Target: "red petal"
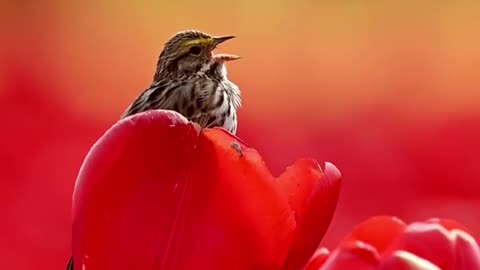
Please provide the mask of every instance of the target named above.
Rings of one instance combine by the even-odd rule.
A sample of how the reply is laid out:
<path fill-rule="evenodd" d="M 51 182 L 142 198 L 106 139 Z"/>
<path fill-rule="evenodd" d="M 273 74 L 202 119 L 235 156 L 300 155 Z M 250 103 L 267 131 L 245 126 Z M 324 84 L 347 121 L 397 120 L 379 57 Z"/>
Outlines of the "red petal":
<path fill-rule="evenodd" d="M 222 129 L 204 130 L 200 136 L 196 128 L 177 113 L 162 111 L 149 111 L 120 121 L 99 140 L 87 157 L 79 175 L 74 196 L 74 214 L 73 249 L 76 269 L 82 269 L 83 263 L 89 269 L 190 269 L 194 268 L 211 269 L 279 269 L 287 255 L 295 224 L 294 216 L 282 186 L 271 176 L 257 152 Z M 294 243 L 308 242 L 305 237 L 312 235 L 317 245 L 330 221 L 338 195 L 339 172 L 328 164 L 325 176 L 317 183 L 297 226 L 304 231 L 297 231 Z M 311 166 L 294 168 L 300 183 L 310 183 Z M 295 200 L 302 201 L 301 196 L 294 194 Z"/>
<path fill-rule="evenodd" d="M 379 270 L 442 270 L 430 262 L 408 252 L 402 251 L 397 251 L 390 256 L 386 258 L 382 264 L 379 268 Z"/>
<path fill-rule="evenodd" d="M 75 269 L 83 269 L 82 265 L 86 265 L 87 269 L 154 269 L 161 269 L 164 259 L 162 254 L 168 254 L 171 230 L 176 227 L 175 223 L 178 209 L 184 198 L 184 191 L 188 185 L 188 169 L 192 161 L 191 152 L 198 140 L 198 134 L 193 125 L 188 124 L 187 120 L 176 113 L 154 111 L 122 120 L 112 127 L 92 148 L 81 169 L 75 187 L 73 202 L 73 252 L 75 263 Z"/>
<path fill-rule="evenodd" d="M 404 250 L 414 254 L 419 257 L 429 261 L 444 270 L 459 270 L 480 269 L 480 251 L 478 245 L 472 236 L 462 230 L 455 228 L 462 228 L 464 227 L 454 221 L 436 220 L 430 220 L 426 223 L 413 223 L 408 226 L 403 234 L 392 246 L 392 250 Z M 443 223 L 453 230 L 450 231 L 443 227 Z"/>
<path fill-rule="evenodd" d="M 455 257 L 454 264 L 452 269 L 459 270 L 480 269 L 480 248 L 474 238 L 466 232 L 458 230 L 454 230 L 452 233 L 455 240 Z"/>
<path fill-rule="evenodd" d="M 287 196 L 290 205 L 297 215 L 301 215 L 302 214 L 316 184 L 322 177 L 323 173 L 317 161 L 305 159 L 297 161 L 293 166 L 288 167 L 284 173 L 278 178 L 278 182 L 282 190 Z M 297 177 L 301 175 L 304 177 Z"/>
<path fill-rule="evenodd" d="M 294 204 L 297 211 L 297 226 L 295 229 L 289 253 L 285 263 L 283 269 L 301 269 L 308 261 L 318 246 L 326 231 L 331 221 L 338 199 L 340 187 L 340 173 L 336 167 L 332 164 L 326 162 L 325 171 L 323 175 L 313 170 L 320 167 L 314 161 L 303 161 L 295 164 L 302 167 L 303 174 L 297 173 L 301 180 L 309 179 L 313 179 L 321 175 L 321 178 L 317 180 L 308 200 L 304 204 L 302 199 L 306 192 L 307 188 L 302 188 L 298 189 L 302 195 L 298 197 L 294 195 L 290 197 Z M 289 176 L 292 174 L 286 173 L 284 177 L 280 177 L 279 181 L 293 181 Z M 306 183 L 311 184 L 310 180 Z"/>
<path fill-rule="evenodd" d="M 448 238 L 453 242 L 454 246 L 455 252 L 452 269 L 480 269 L 480 249 L 477 243 L 473 237 L 467 232 L 469 232 L 467 228 L 454 220 L 448 219 L 441 219 L 436 218 L 432 219 L 428 219 L 427 223 L 434 224 L 439 224 L 443 227 L 449 231 Z"/>
<path fill-rule="evenodd" d="M 454 258 L 454 245 L 452 241 L 449 237 L 449 232 L 439 224 L 433 224 L 416 222 L 418 223 L 413 223 L 407 226 L 404 233 L 395 241 L 391 247 L 392 251 L 399 250 L 404 250 L 416 255 L 417 256 L 431 262 L 444 270 L 453 269 L 452 265 Z"/>
<path fill-rule="evenodd" d="M 309 262 L 307 266 L 304 270 L 316 270 L 320 268 L 328 258 L 330 253 L 327 248 L 321 248 L 317 249 Z"/>
<path fill-rule="evenodd" d="M 269 172 L 259 154 L 253 149 L 222 129 L 204 130 L 199 150 L 199 157 L 196 168 L 197 173 L 208 173 L 208 168 L 215 165 L 206 162 L 205 157 L 212 156 L 215 160 L 211 162 L 218 165 L 211 175 L 205 176 L 205 184 L 210 185 L 208 193 L 202 192 L 205 201 L 209 201 L 207 209 L 211 217 L 216 222 L 205 225 L 205 230 L 214 230 L 204 241 L 211 241 L 212 236 L 219 237 L 218 230 L 223 230 L 223 241 L 229 241 L 224 245 L 217 245 L 208 252 L 215 254 L 206 258 L 200 251 L 193 253 L 195 257 L 188 269 L 199 265 L 194 262 L 210 260 L 210 264 L 215 264 L 219 261 L 226 261 L 225 256 L 231 257 L 235 256 L 236 261 L 230 260 L 229 264 L 218 265 L 217 269 L 278 269 L 286 256 L 295 223 L 293 214 L 286 198 L 278 186 L 277 182 Z M 192 209 L 192 215 L 198 215 L 201 209 Z M 191 235 L 192 238 L 198 238 L 198 235 Z M 213 269 L 211 266 L 204 269 Z M 192 219 L 192 224 L 197 219 Z"/>
<path fill-rule="evenodd" d="M 446 229 L 450 231 L 454 229 L 459 229 L 468 233 L 470 233 L 466 227 L 454 220 L 449 219 L 445 219 L 433 218 L 428 220 L 427 219 L 426 223 L 440 224 L 441 225 Z"/>
<path fill-rule="evenodd" d="M 342 241 L 349 242 L 358 240 L 369 244 L 376 248 L 381 255 L 404 230 L 406 226 L 404 222 L 399 219 L 395 217 L 389 216 L 375 216 L 355 226 L 350 234 Z"/>
<path fill-rule="evenodd" d="M 349 269 L 362 270 L 371 270 L 376 269 L 379 263 L 379 255 L 375 249 L 375 248 L 365 243 L 358 241 L 354 241 L 352 242 L 345 242 L 340 248 L 336 249 L 319 269 L 320 270 L 345 270 Z"/>

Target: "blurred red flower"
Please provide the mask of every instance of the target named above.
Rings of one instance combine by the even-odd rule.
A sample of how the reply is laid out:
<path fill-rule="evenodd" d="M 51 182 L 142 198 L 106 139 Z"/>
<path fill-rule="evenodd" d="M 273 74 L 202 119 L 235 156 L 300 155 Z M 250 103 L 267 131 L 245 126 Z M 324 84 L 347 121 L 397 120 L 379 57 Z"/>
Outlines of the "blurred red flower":
<path fill-rule="evenodd" d="M 340 184 L 340 173 L 332 164 L 326 163 L 323 171 L 315 160 L 299 160 L 276 179 L 271 175 L 258 153 L 245 143 L 221 129 L 200 129 L 177 113 L 166 111 L 149 111 L 120 121 L 113 127 L 94 145 L 81 168 L 75 188 L 73 202 L 73 252 L 75 269 L 240 269 L 301 269 L 313 254 L 329 225 L 337 203 Z M 283 152 L 280 146 L 277 153 Z"/>
<path fill-rule="evenodd" d="M 407 225 L 397 218 L 386 216 L 380 216 L 371 218 L 357 226 L 353 230 L 329 256 L 327 249 L 321 248 L 312 258 L 306 270 L 368 269 L 391 270 L 389 269 L 408 270 L 418 269 L 429 270 L 471 270 L 480 269 L 480 249 L 474 238 L 468 233 L 466 228 L 454 221 L 442 219 L 433 219 L 422 222 L 417 222 Z"/>

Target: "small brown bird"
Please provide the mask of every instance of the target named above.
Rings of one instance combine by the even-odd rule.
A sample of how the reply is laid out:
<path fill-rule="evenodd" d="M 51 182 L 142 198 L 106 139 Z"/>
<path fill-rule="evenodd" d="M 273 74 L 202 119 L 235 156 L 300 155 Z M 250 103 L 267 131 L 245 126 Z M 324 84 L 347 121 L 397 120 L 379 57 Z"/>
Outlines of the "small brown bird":
<path fill-rule="evenodd" d="M 225 62 L 238 59 L 239 56 L 227 54 L 214 54 L 213 50 L 220 44 L 235 37 L 233 36 L 213 36 L 199 31 L 190 30 L 177 33 L 167 41 L 159 57 L 152 85 L 143 92 L 124 113 L 122 118 L 151 109 L 161 109 L 177 111 L 189 120 L 197 123 L 204 128 L 217 127 L 222 127 L 235 135 L 237 129 L 237 110 L 241 105 L 240 91 L 237 85 L 228 80 Z"/>
<path fill-rule="evenodd" d="M 152 109 L 161 109 L 177 111 L 191 121 L 198 123 L 201 127 L 222 127 L 235 135 L 237 128 L 237 116 L 236 111 L 241 105 L 240 90 L 235 84 L 228 80 L 225 62 L 238 59 L 239 56 L 227 54 L 213 54 L 213 50 L 220 44 L 227 40 L 234 38 L 234 36 L 213 36 L 199 31 L 189 30 L 177 33 L 167 41 L 159 57 L 153 83 L 130 105 L 121 118 Z M 73 270 L 73 257 L 71 257 L 66 268 L 68 270 Z"/>

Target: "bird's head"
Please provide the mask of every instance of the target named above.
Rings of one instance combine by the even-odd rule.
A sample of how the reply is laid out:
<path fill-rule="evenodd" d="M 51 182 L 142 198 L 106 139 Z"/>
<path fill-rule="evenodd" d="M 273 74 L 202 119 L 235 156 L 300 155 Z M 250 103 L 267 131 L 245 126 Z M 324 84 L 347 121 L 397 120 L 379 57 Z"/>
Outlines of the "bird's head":
<path fill-rule="evenodd" d="M 239 59 L 239 56 L 227 54 L 214 54 L 213 51 L 218 45 L 230 39 L 234 38 L 234 36 L 212 36 L 206 33 L 192 30 L 178 32 L 166 42 L 164 48 L 159 57 L 157 66 L 157 70 L 153 80 L 157 80 L 166 75 L 188 75 L 198 73 L 216 72 L 216 69 L 222 70 L 224 62 Z"/>

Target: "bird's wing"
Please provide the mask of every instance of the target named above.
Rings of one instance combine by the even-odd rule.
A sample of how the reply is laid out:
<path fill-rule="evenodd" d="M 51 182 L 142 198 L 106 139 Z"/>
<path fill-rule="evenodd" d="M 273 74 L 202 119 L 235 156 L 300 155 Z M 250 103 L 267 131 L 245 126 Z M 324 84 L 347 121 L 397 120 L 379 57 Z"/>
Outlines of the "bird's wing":
<path fill-rule="evenodd" d="M 212 122 L 216 119 L 211 113 L 213 101 L 211 97 L 215 97 L 215 93 L 220 85 L 218 81 L 205 80 L 194 77 L 187 79 L 175 80 L 167 79 L 156 82 L 143 92 L 130 106 L 125 112 L 122 117 L 123 118 L 134 114 L 153 109 L 173 110 L 181 114 L 188 119 L 199 124 L 203 127 L 208 127 L 216 123 Z"/>
<path fill-rule="evenodd" d="M 131 115 L 152 109 L 166 109 L 175 110 L 174 106 L 177 101 L 178 89 L 185 85 L 181 81 L 167 80 L 163 80 L 154 83 L 141 94 L 127 109 L 123 114 L 121 118 L 124 118 Z"/>

